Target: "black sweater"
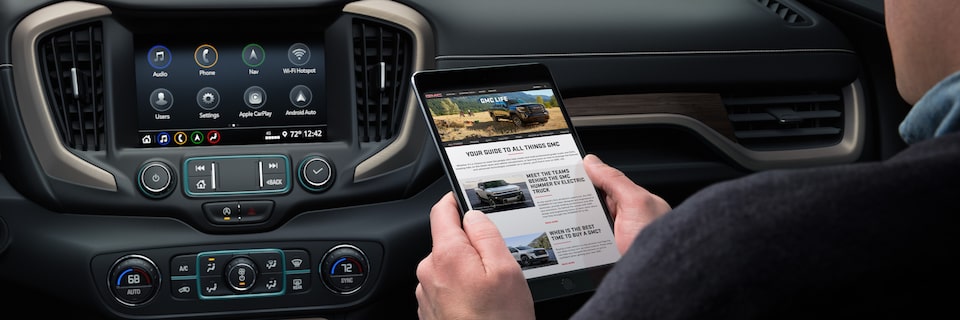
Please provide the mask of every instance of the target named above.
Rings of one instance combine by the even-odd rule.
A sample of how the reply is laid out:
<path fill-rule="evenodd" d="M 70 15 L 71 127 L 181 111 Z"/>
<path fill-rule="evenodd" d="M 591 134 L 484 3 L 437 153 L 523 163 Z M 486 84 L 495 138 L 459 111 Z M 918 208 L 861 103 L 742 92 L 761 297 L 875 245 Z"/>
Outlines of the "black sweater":
<path fill-rule="evenodd" d="M 941 313 L 956 318 L 960 276 L 957 224 L 960 213 L 960 134 L 952 134 L 911 146 L 888 161 L 795 170 L 774 170 L 714 185 L 696 194 L 644 229 L 584 307 L 573 317 L 579 319 L 707 319 L 914 318 Z"/>

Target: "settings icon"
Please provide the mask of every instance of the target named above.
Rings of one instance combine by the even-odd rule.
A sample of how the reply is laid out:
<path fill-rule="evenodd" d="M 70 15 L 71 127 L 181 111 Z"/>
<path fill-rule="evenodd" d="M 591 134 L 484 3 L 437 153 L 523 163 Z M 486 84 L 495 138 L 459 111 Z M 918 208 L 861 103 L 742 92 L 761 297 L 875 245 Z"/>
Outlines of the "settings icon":
<path fill-rule="evenodd" d="M 219 103 L 220 96 L 216 89 L 209 87 L 205 87 L 198 92 L 197 97 L 197 103 L 202 109 L 207 110 L 211 110 L 217 107 Z"/>
<path fill-rule="evenodd" d="M 212 104 L 215 102 L 215 98 L 213 94 L 213 93 L 208 92 L 203 94 L 202 99 L 203 103 L 208 104 Z"/>

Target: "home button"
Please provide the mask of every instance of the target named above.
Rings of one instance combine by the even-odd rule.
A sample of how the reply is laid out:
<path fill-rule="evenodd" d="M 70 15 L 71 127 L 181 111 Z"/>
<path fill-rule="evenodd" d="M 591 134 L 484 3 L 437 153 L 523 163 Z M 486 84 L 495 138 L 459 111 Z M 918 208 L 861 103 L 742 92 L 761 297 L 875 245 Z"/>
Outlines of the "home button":
<path fill-rule="evenodd" d="M 563 288 L 566 290 L 570 291 L 576 289 L 577 286 L 573 280 L 569 278 L 562 278 L 560 281 Z"/>

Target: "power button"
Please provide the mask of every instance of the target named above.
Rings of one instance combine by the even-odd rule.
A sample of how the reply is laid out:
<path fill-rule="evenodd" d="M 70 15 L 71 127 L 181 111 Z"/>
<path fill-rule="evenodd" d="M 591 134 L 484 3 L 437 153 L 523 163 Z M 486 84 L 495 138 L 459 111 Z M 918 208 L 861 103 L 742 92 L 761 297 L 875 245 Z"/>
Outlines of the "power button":
<path fill-rule="evenodd" d="M 140 189 L 142 193 L 149 197 L 156 198 L 161 198 L 169 195 L 173 185 L 173 176 L 170 167 L 163 162 L 153 161 L 144 164 L 141 168 L 138 177 Z"/>

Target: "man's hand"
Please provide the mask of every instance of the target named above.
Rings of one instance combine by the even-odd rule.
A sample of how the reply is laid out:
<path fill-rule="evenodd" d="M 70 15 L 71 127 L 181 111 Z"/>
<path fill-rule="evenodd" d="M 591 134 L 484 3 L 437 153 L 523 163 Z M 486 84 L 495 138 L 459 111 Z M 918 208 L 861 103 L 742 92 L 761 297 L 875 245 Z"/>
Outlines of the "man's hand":
<path fill-rule="evenodd" d="M 620 171 L 604 163 L 594 155 L 587 155 L 584 159 L 584 164 L 588 175 L 596 187 L 604 193 L 605 202 L 614 220 L 614 234 L 617 246 L 621 254 L 625 253 L 641 230 L 654 220 L 668 212 L 671 208 L 669 204 L 658 196 L 637 185 Z"/>
<path fill-rule="evenodd" d="M 499 230 L 481 211 L 469 211 L 464 215 L 462 229 L 459 213 L 452 193 L 448 193 L 431 209 L 430 218 L 433 245 L 432 252 L 419 263 L 416 274 L 420 282 L 415 290 L 419 307 L 418 312 L 420 319 L 535 319 L 532 296 L 518 264 L 509 252 Z"/>

